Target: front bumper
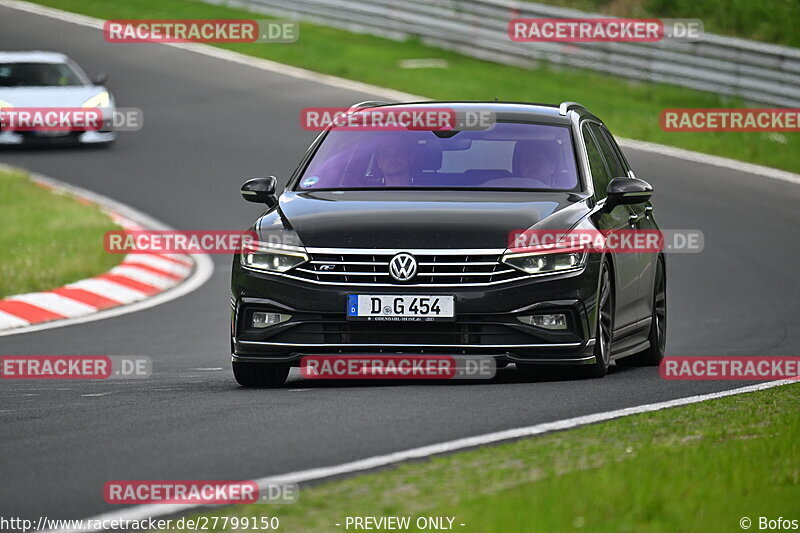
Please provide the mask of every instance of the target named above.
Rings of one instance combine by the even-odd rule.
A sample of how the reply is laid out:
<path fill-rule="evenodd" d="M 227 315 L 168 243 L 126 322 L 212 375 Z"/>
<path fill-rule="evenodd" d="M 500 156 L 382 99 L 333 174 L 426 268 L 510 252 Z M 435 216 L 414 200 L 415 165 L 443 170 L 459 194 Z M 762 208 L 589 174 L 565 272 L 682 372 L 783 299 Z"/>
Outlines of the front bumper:
<path fill-rule="evenodd" d="M 336 354 L 483 355 L 494 357 L 500 361 L 552 364 L 593 364 L 595 309 L 599 262 L 591 259 L 582 271 L 537 278 L 527 278 L 499 285 L 439 288 L 398 285 L 394 287 L 349 287 L 345 285 L 320 285 L 276 275 L 243 270 L 236 255 L 233 264 L 232 287 L 231 341 L 234 361 L 285 363 L 297 365 L 303 356 Z M 348 294 L 451 294 L 455 296 L 456 319 L 450 322 L 364 322 L 347 320 L 345 311 Z M 567 314 L 567 330 L 556 331 L 523 324 L 517 316 L 557 312 Z M 292 315 L 289 321 L 266 328 L 252 328 L 253 311 L 266 311 Z"/>
<path fill-rule="evenodd" d="M 114 131 L 113 122 L 114 108 L 103 108 L 102 112 L 103 118 L 103 124 L 99 129 L 93 130 L 59 131 L 50 132 L 46 131 L 16 131 L 0 127 L 0 146 L 43 146 L 87 144 L 85 145 L 110 143 L 116 141 L 118 133 Z"/>
<path fill-rule="evenodd" d="M 35 132 L 26 132 L 0 131 L 0 145 L 15 146 L 45 145 L 96 144 L 109 143 L 115 141 L 117 137 L 117 133 L 112 131 L 91 131 L 59 132 L 59 135 L 52 135 Z"/>

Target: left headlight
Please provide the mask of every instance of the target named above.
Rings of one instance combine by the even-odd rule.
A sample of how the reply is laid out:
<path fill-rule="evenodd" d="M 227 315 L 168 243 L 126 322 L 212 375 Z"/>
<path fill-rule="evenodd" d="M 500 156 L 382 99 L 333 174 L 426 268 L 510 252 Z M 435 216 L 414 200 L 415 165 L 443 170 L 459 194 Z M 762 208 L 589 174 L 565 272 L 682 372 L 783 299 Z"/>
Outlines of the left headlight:
<path fill-rule="evenodd" d="M 110 107 L 110 95 L 108 91 L 104 91 L 90 98 L 84 103 L 82 107 L 86 108 L 103 107 Z"/>
<path fill-rule="evenodd" d="M 306 253 L 299 251 L 292 251 L 279 249 L 270 247 L 264 243 L 254 242 L 250 242 L 242 247 L 240 254 L 240 262 L 243 267 L 255 270 L 280 273 L 285 272 L 309 260 Z"/>
<path fill-rule="evenodd" d="M 528 274 L 537 274 L 556 273 L 580 268 L 586 263 L 587 251 L 583 248 L 577 249 L 576 248 L 554 252 L 550 251 L 544 252 L 507 253 L 502 257 L 501 261 L 511 266 Z"/>

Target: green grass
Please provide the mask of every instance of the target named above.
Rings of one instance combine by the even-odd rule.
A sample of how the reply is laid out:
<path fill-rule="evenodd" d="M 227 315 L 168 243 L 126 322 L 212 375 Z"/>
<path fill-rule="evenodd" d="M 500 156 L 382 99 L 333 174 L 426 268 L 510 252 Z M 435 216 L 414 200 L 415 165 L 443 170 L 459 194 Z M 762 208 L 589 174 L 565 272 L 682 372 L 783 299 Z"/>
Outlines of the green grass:
<path fill-rule="evenodd" d="M 16 294 L 52 289 L 71 282 L 101 274 L 118 264 L 123 256 L 105 253 L 103 245 L 103 234 L 108 231 L 121 229 L 95 206 L 81 203 L 70 196 L 54 193 L 34 184 L 24 172 L 0 170 L 0 212 L 2 216 L 3 226 L 0 232 L 0 298 Z"/>
<path fill-rule="evenodd" d="M 800 46 L 800 33 L 796 30 L 800 24 L 800 3 L 795 0 L 705 0 L 699 2 L 694 0 L 537 0 L 537 2 L 555 5 L 592 12 L 598 12 L 614 16 L 637 18 L 695 18 L 703 20 L 706 32 L 733 36 L 790 46 Z"/>
<path fill-rule="evenodd" d="M 757 516 L 800 518 L 800 383 L 621 419 L 604 423 L 401 465 L 388 470 L 302 488 L 298 502 L 291 505 L 251 505 L 215 509 L 194 516 L 278 516 L 282 531 L 299 532 L 347 531 L 340 524 L 349 516 L 455 516 L 456 531 L 481 533 L 552 532 L 583 530 L 593 532 L 662 532 L 739 531 L 739 518 L 749 516 L 757 525 Z"/>
<path fill-rule="evenodd" d="M 616 135 L 665 144 L 793 171 L 800 172 L 800 136 L 796 133 L 693 133 L 663 132 L 659 126 L 659 114 L 665 108 L 704 108 L 741 107 L 743 102 L 708 93 L 669 85 L 629 81 L 591 71 L 544 65 L 529 70 L 486 62 L 428 46 L 414 39 L 401 42 L 302 23 L 299 42 L 292 44 L 236 44 L 219 46 L 240 52 L 316 71 L 443 100 L 500 100 L 554 103 L 569 100 L 581 102 L 605 121 Z M 187 0 L 128 0 L 124 2 L 109 2 L 105 0 L 37 0 L 40 3 L 105 19 L 146 18 L 265 18 L 242 10 Z M 450 66 L 445 69 L 402 70 L 397 64 L 402 58 L 445 58 Z M 309 102 L 308 106 L 325 106 L 327 102 Z M 140 46 L 136 44 L 106 44 L 105 46 Z M 646 169 L 640 169 L 640 175 L 646 179 Z"/>

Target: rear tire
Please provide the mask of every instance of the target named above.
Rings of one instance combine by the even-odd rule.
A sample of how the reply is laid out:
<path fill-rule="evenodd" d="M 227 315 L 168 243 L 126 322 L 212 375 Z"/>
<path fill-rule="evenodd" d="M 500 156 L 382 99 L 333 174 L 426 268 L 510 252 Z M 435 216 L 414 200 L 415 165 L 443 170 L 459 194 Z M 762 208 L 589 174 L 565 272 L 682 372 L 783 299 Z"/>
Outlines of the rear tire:
<path fill-rule="evenodd" d="M 666 294 L 666 276 L 663 259 L 659 258 L 657 262 L 656 273 L 653 296 L 652 317 L 649 338 L 650 345 L 646 350 L 616 361 L 617 365 L 625 367 L 644 366 L 658 366 L 664 358 L 666 339 L 666 321 L 667 317 Z"/>
<path fill-rule="evenodd" d="M 289 374 L 290 366 L 283 364 L 265 363 L 233 362 L 232 366 L 235 379 L 242 387 L 274 388 L 282 386 L 285 382 Z"/>

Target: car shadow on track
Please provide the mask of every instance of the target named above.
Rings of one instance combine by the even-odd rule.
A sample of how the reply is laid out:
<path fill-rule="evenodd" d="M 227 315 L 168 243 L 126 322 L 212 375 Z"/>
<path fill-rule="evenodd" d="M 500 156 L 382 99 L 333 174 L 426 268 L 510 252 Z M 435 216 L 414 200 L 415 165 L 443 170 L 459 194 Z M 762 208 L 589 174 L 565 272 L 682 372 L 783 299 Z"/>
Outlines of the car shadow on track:
<path fill-rule="evenodd" d="M 73 152 L 77 151 L 81 152 L 102 151 L 106 151 L 113 147 L 114 143 L 95 143 L 85 144 L 68 142 L 62 143 L 42 143 L 19 145 L 0 145 L 0 154 L 8 154 L 38 152 L 56 153 Z"/>
<path fill-rule="evenodd" d="M 437 386 L 504 385 L 511 384 L 557 382 L 562 381 L 579 381 L 586 378 L 576 377 L 575 367 L 557 368 L 544 366 L 531 370 L 521 370 L 511 366 L 497 370 L 496 376 L 490 379 L 307 379 L 291 373 L 289 379 L 283 388 L 302 389 L 346 388 L 361 387 L 399 387 L 416 385 Z M 612 365 L 609 369 L 607 378 L 625 373 L 635 369 L 619 367 Z"/>

